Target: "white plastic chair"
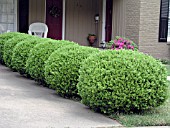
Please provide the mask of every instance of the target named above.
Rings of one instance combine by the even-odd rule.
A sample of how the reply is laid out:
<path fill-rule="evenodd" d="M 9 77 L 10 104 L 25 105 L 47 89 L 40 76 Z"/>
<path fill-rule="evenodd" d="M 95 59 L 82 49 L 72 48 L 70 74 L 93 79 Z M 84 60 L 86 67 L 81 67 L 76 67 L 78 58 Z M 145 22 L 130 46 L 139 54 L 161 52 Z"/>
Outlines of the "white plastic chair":
<path fill-rule="evenodd" d="M 48 28 L 46 24 L 45 23 L 35 22 L 37 23 L 32 23 L 29 27 L 28 34 L 37 36 L 43 38 L 47 38 L 48 30 Z"/>

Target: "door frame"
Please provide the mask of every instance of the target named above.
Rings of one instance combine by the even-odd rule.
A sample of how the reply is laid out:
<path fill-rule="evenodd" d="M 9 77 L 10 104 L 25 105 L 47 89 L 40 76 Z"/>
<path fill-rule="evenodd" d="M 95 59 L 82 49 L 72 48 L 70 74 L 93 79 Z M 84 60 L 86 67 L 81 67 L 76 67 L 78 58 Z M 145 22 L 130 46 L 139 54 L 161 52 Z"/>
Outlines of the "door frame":
<path fill-rule="evenodd" d="M 112 17 L 113 13 L 113 0 L 106 0 L 106 24 L 105 33 L 106 31 L 105 36 L 106 34 L 105 41 L 109 42 L 107 41 L 110 41 L 112 38 L 112 22 L 113 18 L 112 20 L 113 15 Z"/>

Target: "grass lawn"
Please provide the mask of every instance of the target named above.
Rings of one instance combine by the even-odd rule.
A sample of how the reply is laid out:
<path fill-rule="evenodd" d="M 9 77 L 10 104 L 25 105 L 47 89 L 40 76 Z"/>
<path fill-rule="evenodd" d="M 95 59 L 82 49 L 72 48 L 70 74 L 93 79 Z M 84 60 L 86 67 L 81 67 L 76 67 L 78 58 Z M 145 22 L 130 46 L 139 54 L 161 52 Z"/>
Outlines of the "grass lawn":
<path fill-rule="evenodd" d="M 121 123 L 122 125 L 130 127 L 131 126 L 170 126 L 170 82 L 168 82 L 169 86 L 168 91 L 169 91 L 168 95 L 169 93 L 169 97 L 168 99 L 165 103 L 165 104 L 153 110 L 146 112 L 142 114 L 132 114 L 128 115 L 124 114 L 114 114 L 110 116 L 115 119 Z M 170 67 L 168 67 L 169 68 L 170 70 Z"/>

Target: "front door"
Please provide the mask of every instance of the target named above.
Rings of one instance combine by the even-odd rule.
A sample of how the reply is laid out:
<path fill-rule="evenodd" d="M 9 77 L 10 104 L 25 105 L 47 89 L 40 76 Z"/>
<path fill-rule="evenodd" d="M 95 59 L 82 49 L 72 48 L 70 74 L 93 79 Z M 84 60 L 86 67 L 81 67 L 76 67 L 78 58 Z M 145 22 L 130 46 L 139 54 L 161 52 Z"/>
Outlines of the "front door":
<path fill-rule="evenodd" d="M 57 40 L 61 40 L 62 38 L 62 1 L 64 0 L 46 0 L 46 23 L 48 27 L 48 38 L 56 39 Z"/>
<path fill-rule="evenodd" d="M 28 33 L 28 28 L 29 14 L 29 0 L 19 0 L 19 32 L 26 33 Z"/>
<path fill-rule="evenodd" d="M 106 3 L 106 37 L 105 41 L 108 42 L 111 40 L 112 36 L 112 14 L 113 4 L 113 0 L 107 0 Z"/>

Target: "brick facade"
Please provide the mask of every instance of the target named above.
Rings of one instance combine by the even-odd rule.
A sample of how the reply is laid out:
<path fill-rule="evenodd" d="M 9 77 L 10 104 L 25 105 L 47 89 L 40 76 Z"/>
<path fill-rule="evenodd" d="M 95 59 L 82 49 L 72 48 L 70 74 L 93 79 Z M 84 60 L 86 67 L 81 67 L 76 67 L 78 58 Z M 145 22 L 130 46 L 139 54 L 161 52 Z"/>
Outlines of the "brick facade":
<path fill-rule="evenodd" d="M 126 26 L 125 33 L 126 37 L 130 38 L 132 40 L 136 43 L 138 44 L 139 40 L 139 31 L 140 15 L 140 1 L 138 0 L 125 0 L 126 2 L 126 16 L 125 14 L 126 18 L 125 17 L 126 21 Z"/>
<path fill-rule="evenodd" d="M 160 0 L 140 0 L 140 21 L 139 38 L 139 50 L 145 53 L 147 53 L 157 58 L 168 59 L 170 60 L 170 45 L 169 45 L 165 42 L 166 43 L 161 42 L 158 42 L 159 30 L 159 26 L 160 8 Z"/>
<path fill-rule="evenodd" d="M 169 59 L 170 61 L 170 45 L 169 45 L 165 42 L 166 43 L 160 42 L 158 42 L 159 31 L 159 27 L 160 7 L 160 0 L 126 0 L 126 36 L 135 42 L 139 45 L 139 49 L 140 51 L 148 54 L 156 58 L 167 59 Z"/>

